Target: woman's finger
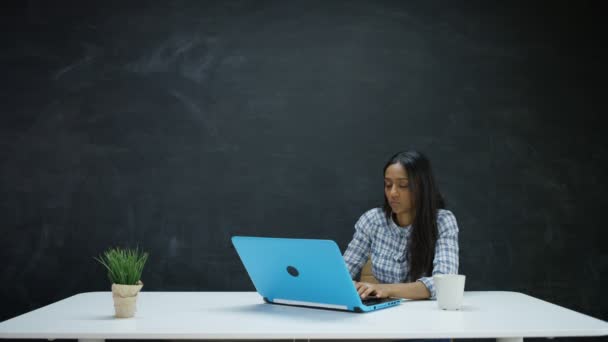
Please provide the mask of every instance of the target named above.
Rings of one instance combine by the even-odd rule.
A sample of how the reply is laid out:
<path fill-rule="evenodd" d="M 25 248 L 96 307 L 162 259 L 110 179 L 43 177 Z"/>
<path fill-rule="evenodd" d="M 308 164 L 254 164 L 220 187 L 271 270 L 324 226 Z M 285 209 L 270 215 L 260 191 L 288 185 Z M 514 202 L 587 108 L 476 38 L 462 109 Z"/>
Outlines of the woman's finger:
<path fill-rule="evenodd" d="M 366 297 L 371 295 L 375 290 L 371 287 L 367 287 L 363 293 L 361 294 L 361 298 L 366 298 Z"/>

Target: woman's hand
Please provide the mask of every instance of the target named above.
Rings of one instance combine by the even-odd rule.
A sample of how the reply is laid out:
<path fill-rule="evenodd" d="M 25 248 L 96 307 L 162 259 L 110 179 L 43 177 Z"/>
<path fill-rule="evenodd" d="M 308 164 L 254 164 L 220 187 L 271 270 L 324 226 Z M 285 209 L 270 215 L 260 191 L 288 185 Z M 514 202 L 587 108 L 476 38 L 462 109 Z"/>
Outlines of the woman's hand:
<path fill-rule="evenodd" d="M 375 284 L 363 282 L 355 282 L 355 286 L 359 295 L 360 295 L 361 299 L 365 299 L 368 297 L 380 298 L 384 298 L 389 297 L 388 289 L 382 284 Z"/>

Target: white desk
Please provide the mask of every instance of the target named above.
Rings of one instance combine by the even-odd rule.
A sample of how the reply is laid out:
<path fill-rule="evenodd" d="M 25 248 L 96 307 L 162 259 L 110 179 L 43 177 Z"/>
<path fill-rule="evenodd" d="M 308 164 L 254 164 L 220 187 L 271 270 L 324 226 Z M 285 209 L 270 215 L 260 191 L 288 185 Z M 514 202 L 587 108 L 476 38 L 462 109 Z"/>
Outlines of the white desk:
<path fill-rule="evenodd" d="M 256 292 L 140 292 L 136 317 L 128 319 L 114 319 L 111 292 L 95 292 L 79 294 L 0 323 L 0 338 L 78 339 L 83 341 L 111 339 L 387 339 L 420 338 L 496 338 L 500 341 L 520 341 L 525 337 L 608 336 L 608 323 L 523 294 L 512 292 L 465 292 L 463 309 L 459 311 L 440 311 L 435 301 L 407 301 L 400 306 L 363 314 L 265 304 Z"/>

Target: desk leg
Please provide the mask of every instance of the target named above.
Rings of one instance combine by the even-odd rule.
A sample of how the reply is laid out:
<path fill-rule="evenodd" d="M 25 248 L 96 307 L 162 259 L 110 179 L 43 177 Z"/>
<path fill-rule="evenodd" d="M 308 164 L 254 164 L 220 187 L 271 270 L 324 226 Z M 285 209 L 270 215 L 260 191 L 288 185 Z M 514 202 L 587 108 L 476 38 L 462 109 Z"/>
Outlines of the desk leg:
<path fill-rule="evenodd" d="M 497 337 L 496 342 L 523 342 L 523 337 L 514 337 L 510 338 L 498 338 Z"/>
<path fill-rule="evenodd" d="M 103 339 L 78 339 L 78 342 L 105 342 L 105 340 Z"/>

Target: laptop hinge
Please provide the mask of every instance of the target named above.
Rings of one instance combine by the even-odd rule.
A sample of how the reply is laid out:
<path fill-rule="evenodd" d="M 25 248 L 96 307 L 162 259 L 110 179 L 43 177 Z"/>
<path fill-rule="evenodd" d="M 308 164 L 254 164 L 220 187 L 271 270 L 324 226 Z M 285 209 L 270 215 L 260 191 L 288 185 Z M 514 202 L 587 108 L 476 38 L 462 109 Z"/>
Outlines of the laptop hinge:
<path fill-rule="evenodd" d="M 348 310 L 348 307 L 344 305 L 329 304 L 312 302 L 301 301 L 281 299 L 274 299 L 272 302 L 279 304 L 295 305 L 300 306 L 320 307 L 329 309 Z M 268 302 L 268 298 L 264 298 L 264 300 Z"/>

